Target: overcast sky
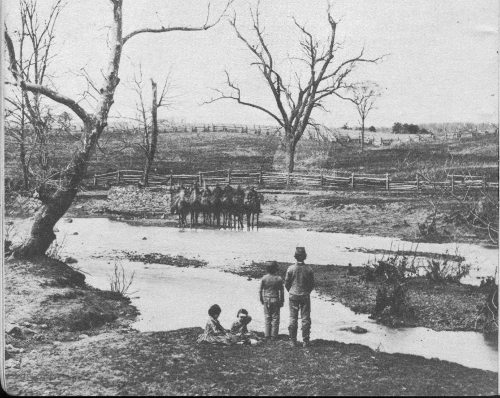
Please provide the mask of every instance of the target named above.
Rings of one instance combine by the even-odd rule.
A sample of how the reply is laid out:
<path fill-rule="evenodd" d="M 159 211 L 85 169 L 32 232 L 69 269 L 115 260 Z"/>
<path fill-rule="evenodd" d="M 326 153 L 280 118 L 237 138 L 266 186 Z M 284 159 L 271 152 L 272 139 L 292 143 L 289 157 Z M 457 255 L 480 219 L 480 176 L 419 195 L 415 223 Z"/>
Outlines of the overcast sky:
<path fill-rule="evenodd" d="M 389 55 L 378 65 L 362 65 L 352 77 L 354 81 L 373 80 L 381 87 L 382 95 L 366 123 L 378 126 L 390 126 L 396 121 L 412 123 L 469 121 L 476 122 L 496 122 L 498 118 L 498 35 L 499 9 L 498 0 L 346 0 L 333 2 L 333 16 L 340 21 L 337 32 L 344 45 L 338 60 L 358 52 L 364 45 L 367 56 Z M 215 122 L 261 124 L 272 123 L 272 119 L 258 111 L 241 106 L 228 100 L 208 105 L 201 104 L 214 96 L 213 87 L 224 87 L 226 69 L 239 85 L 244 99 L 274 108 L 270 91 L 263 82 L 248 51 L 236 37 L 231 27 L 225 21 L 209 31 L 188 33 L 146 34 L 135 37 L 125 45 L 120 72 L 121 84 L 117 89 L 112 114 L 133 117 L 135 113 L 136 94 L 129 88 L 134 72 L 141 63 L 144 77 L 161 81 L 171 69 L 173 106 L 162 110 L 160 116 L 186 122 Z M 53 83 L 61 92 L 76 97 L 86 89 L 85 80 L 73 74 L 84 66 L 99 84 L 100 69 L 106 65 L 108 52 L 106 39 L 111 16 L 111 2 L 103 0 L 69 0 L 59 19 L 56 48 L 57 56 L 52 65 Z M 295 55 L 298 50 L 297 29 L 293 27 L 292 15 L 320 39 L 327 39 L 326 0 L 261 0 L 262 23 L 266 26 L 266 38 L 283 75 L 288 75 L 291 67 L 286 55 Z M 124 0 L 124 33 L 139 27 L 184 24 L 203 24 L 207 6 L 204 0 Z M 357 116 L 352 104 L 333 97 L 324 104 L 328 112 L 317 111 L 314 119 L 328 125 L 357 124 Z M 19 23 L 17 0 L 8 0 L 3 3 L 8 31 L 14 31 Z M 244 32 L 249 20 L 248 8 L 254 1 L 236 0 L 233 9 Z M 212 13 L 220 10 L 224 0 L 213 0 Z M 51 0 L 38 0 L 44 10 Z M 90 110 L 92 105 L 82 101 L 83 106 Z"/>

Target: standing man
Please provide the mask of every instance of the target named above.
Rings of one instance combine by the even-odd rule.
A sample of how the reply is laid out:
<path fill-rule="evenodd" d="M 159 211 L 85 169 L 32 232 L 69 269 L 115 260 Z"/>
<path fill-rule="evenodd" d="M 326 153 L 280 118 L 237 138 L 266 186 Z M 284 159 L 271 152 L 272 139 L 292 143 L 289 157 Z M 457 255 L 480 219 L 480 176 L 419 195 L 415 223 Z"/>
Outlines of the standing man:
<path fill-rule="evenodd" d="M 302 327 L 303 347 L 309 347 L 311 321 L 310 314 L 311 305 L 310 302 L 310 294 L 314 287 L 314 278 L 312 269 L 303 263 L 307 256 L 304 247 L 297 247 L 295 253 L 296 264 L 290 266 L 287 270 L 285 280 L 285 287 L 289 293 L 289 302 L 290 314 L 289 333 L 292 346 L 298 346 L 297 339 L 298 318 L 299 310 L 301 319 Z"/>

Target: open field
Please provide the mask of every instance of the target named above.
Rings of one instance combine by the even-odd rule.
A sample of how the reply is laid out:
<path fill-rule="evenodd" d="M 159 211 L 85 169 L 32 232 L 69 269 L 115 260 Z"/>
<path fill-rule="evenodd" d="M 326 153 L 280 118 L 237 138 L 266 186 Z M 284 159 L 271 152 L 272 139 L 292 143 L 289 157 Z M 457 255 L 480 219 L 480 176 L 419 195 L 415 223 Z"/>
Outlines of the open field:
<path fill-rule="evenodd" d="M 357 144 L 342 144 L 304 139 L 299 142 L 296 154 L 296 171 L 336 170 L 353 172 L 382 174 L 389 173 L 394 177 L 403 179 L 414 178 L 417 172 L 427 176 L 432 179 L 443 179 L 448 174 L 460 174 L 485 175 L 488 181 L 498 181 L 498 136 L 481 136 L 462 140 L 403 143 L 396 143 L 389 147 L 367 146 L 366 151 L 361 153 Z M 286 156 L 279 138 L 272 135 L 259 135 L 230 132 L 211 132 L 205 133 L 179 132 L 159 134 L 158 150 L 154 166 L 157 174 L 169 174 L 194 173 L 222 169 L 249 169 L 286 170 Z M 88 175 L 121 169 L 142 169 L 142 155 L 139 147 L 140 137 L 130 132 L 116 131 L 104 135 L 100 147 L 92 157 L 88 170 Z M 53 167 L 64 166 L 80 137 L 57 134 L 50 138 L 53 142 L 52 163 Z M 5 152 L 6 178 L 20 178 L 17 149 L 15 143 L 7 135 Z"/>

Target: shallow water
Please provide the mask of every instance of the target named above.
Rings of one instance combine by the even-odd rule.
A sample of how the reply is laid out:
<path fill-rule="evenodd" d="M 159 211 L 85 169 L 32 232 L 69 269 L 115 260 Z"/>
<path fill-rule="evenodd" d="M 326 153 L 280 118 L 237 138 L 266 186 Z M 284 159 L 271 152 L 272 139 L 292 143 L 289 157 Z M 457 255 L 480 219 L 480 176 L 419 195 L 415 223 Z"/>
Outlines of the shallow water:
<path fill-rule="evenodd" d="M 258 281 L 222 272 L 217 269 L 271 259 L 292 262 L 290 254 L 298 244 L 306 246 L 309 254 L 308 262 L 320 264 L 347 264 L 360 265 L 374 255 L 348 250 L 347 247 L 390 249 L 407 243 L 393 239 L 352 235 L 321 233 L 299 230 L 263 229 L 251 232 L 200 230 L 179 230 L 175 228 L 133 226 L 100 218 L 96 219 L 74 219 L 73 224 L 62 221 L 58 224 L 58 239 L 65 235 L 64 247 L 60 255 L 71 255 L 79 260 L 78 266 L 88 273 L 87 281 L 98 288 L 109 289 L 109 279 L 117 254 L 124 250 L 136 251 L 140 253 L 157 252 L 173 255 L 183 255 L 189 258 L 198 257 L 209 262 L 209 268 L 181 268 L 119 260 L 128 273 L 135 271 L 132 300 L 142 314 L 133 326 L 142 331 L 174 330 L 182 327 L 203 326 L 207 317 L 206 311 L 211 304 L 218 303 L 222 308 L 221 322 L 227 329 L 235 318 L 238 308 L 245 307 L 253 317 L 250 329 L 263 330 L 263 314 L 258 298 Z M 399 352 L 452 361 L 470 367 L 498 371 L 498 348 L 489 344 L 479 332 L 438 332 L 423 328 L 391 329 L 377 324 L 365 315 L 357 315 L 343 305 L 325 300 L 313 294 L 312 301 L 312 337 L 361 344 L 390 353 Z M 462 254 L 478 268 L 477 275 L 491 272 L 490 262 L 496 267 L 498 251 L 473 245 L 461 245 L 458 249 L 467 248 Z M 417 249 L 426 252 L 444 253 L 451 245 L 422 244 Z M 279 333 L 287 333 L 287 302 L 285 302 Z M 360 326 L 368 330 L 366 334 L 353 334 L 340 328 Z M 17 220 L 16 227 L 20 230 L 26 229 L 26 222 Z"/>

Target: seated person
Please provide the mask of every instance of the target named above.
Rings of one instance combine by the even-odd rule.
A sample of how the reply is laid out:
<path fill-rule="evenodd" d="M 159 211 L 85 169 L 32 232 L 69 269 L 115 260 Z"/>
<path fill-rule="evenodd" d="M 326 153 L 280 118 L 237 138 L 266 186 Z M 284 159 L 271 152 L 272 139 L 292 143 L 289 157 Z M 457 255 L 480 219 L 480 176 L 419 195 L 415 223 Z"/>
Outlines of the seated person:
<path fill-rule="evenodd" d="M 256 344 L 259 340 L 258 336 L 253 333 L 248 331 L 247 325 L 252 321 L 252 317 L 248 315 L 248 311 L 242 308 L 238 311 L 237 316 L 237 320 L 233 323 L 231 328 L 231 332 L 240 338 L 240 340 L 247 344 Z"/>
<path fill-rule="evenodd" d="M 237 343 L 239 339 L 237 336 L 226 330 L 222 326 L 218 320 L 221 310 L 220 305 L 214 304 L 208 309 L 209 318 L 206 325 L 204 333 L 198 337 L 197 342 L 200 343 L 204 342 L 212 344 L 231 345 Z"/>

